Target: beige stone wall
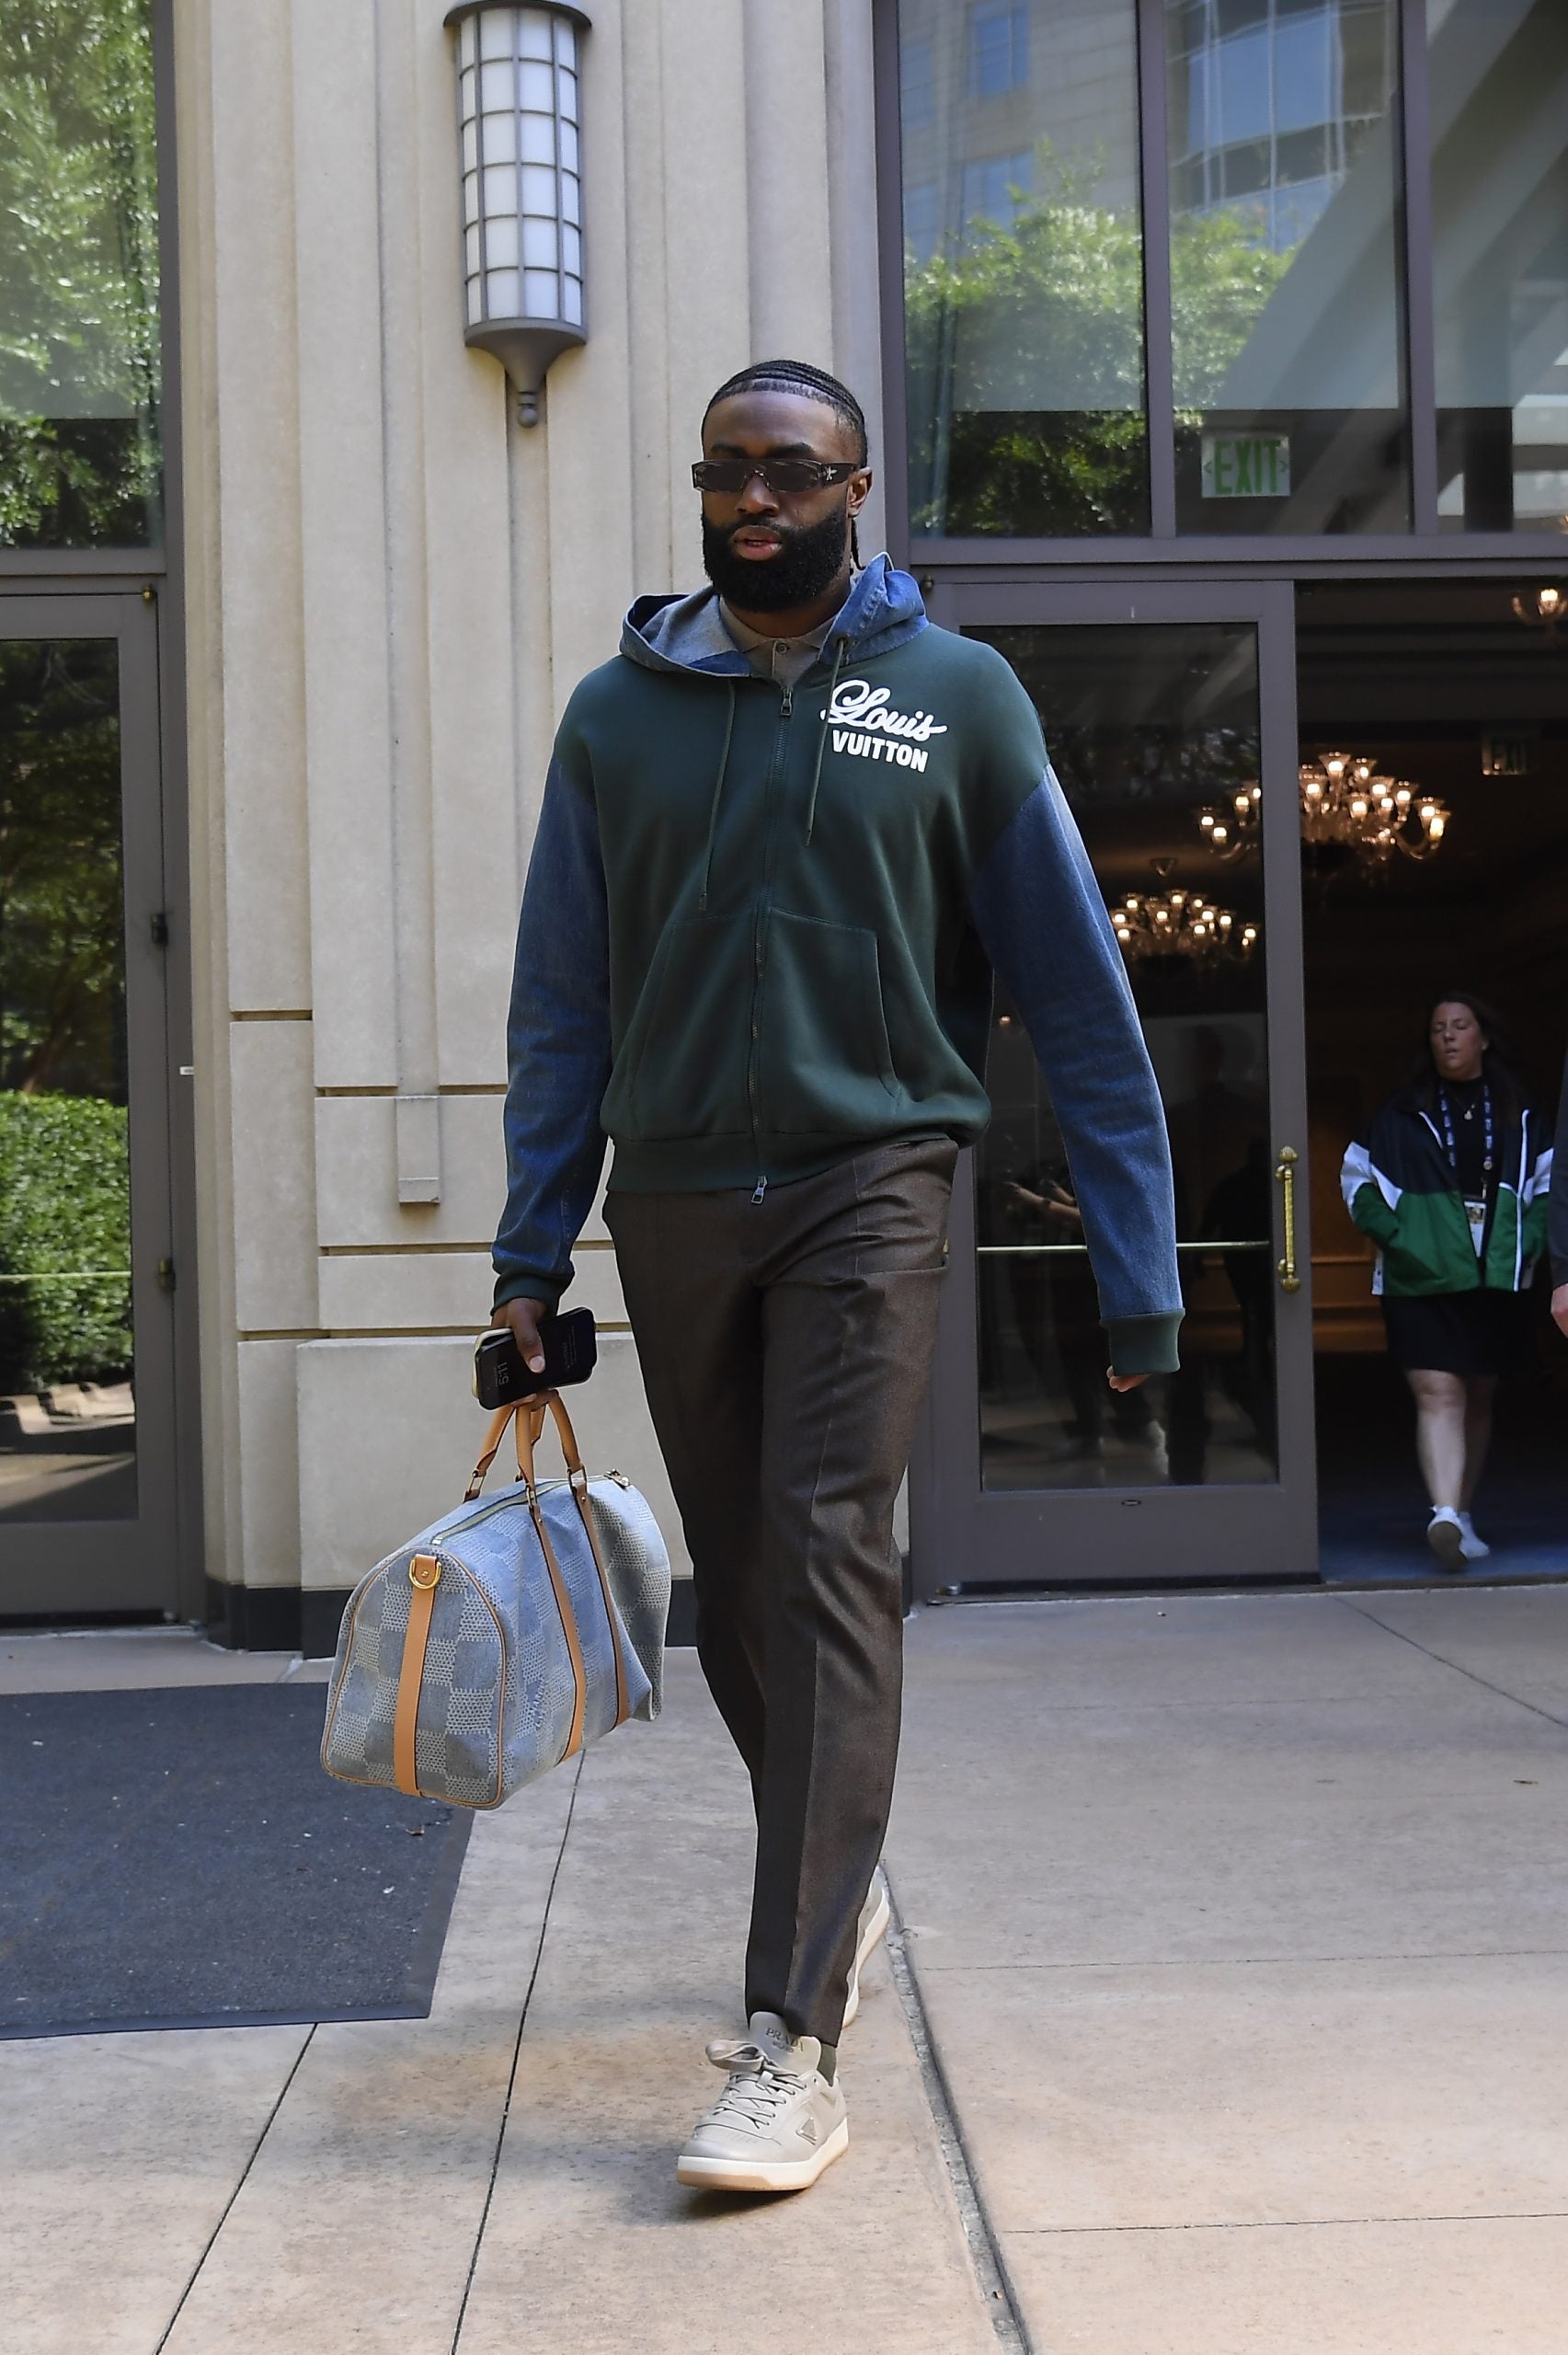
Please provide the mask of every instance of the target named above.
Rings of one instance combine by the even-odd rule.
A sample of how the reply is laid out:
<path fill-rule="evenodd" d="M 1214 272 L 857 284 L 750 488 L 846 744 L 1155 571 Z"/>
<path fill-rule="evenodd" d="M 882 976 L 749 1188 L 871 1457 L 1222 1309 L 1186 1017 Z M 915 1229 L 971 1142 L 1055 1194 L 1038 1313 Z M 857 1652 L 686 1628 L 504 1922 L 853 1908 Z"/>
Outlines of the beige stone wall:
<path fill-rule="evenodd" d="M 228 1581 L 338 1589 L 456 1493 L 482 1424 L 467 1391 L 468 1355 L 489 1303 L 488 1243 L 502 1198 L 503 1027 L 517 907 L 554 724 L 578 676 L 610 653 L 632 594 L 690 586 L 698 570 L 696 511 L 685 475 L 712 385 L 750 359 L 784 349 L 849 375 L 875 417 L 879 402 L 869 0 L 591 0 L 583 78 L 590 342 L 552 370 L 544 425 L 520 429 L 498 365 L 462 343 L 452 65 L 441 0 L 177 0 L 198 1064 L 200 1248 L 209 1570 Z M 608 1238 L 596 1217 L 579 1251 L 577 1292 L 601 1317 L 604 1365 L 582 1405 L 593 1462 L 618 1464 L 646 1487 L 674 1533 Z"/>

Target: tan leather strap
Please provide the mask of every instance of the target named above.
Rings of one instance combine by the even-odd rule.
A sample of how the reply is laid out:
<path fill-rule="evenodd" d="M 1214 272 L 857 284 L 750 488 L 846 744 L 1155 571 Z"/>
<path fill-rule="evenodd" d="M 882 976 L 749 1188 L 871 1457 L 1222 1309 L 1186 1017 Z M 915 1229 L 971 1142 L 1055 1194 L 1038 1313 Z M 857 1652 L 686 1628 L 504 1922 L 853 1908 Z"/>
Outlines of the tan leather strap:
<path fill-rule="evenodd" d="M 575 1689 L 573 1711 L 567 1739 L 560 1758 L 563 1762 L 576 1753 L 581 1746 L 586 1700 L 586 1673 L 574 1611 L 539 1506 L 537 1493 L 530 1482 L 529 1500 L 531 1512 L 554 1592 L 573 1672 Z"/>
<path fill-rule="evenodd" d="M 596 1568 L 614 1663 L 616 1688 L 616 1727 L 624 1722 L 629 1714 L 628 1686 L 620 1630 L 598 1534 L 588 1495 L 589 1484 L 567 1407 L 557 1392 L 544 1392 L 527 1403 L 531 1410 L 527 1433 L 519 1432 L 519 1456 L 526 1466 L 524 1476 L 532 1487 L 534 1480 L 533 1452 L 541 1436 L 546 1409 L 554 1419 L 571 1488 Z"/>
<path fill-rule="evenodd" d="M 604 1605 L 614 1662 L 616 1689 L 616 1728 L 625 1722 L 630 1713 L 627 1680 L 618 1616 L 614 1607 L 598 1534 L 595 1517 L 586 1484 L 579 1486 L 573 1481 L 573 1492 L 593 1557 Z"/>
<path fill-rule="evenodd" d="M 394 1729 L 394 1764 L 396 1787 L 406 1795 L 418 1796 L 416 1745 L 418 1708 L 436 1590 L 441 1576 L 440 1561 L 433 1554 L 417 1554 L 410 1562 L 409 1574 L 412 1593 L 401 1663 Z"/>
<path fill-rule="evenodd" d="M 509 1422 L 513 1425 L 519 1476 L 527 1488 L 530 1506 L 566 1637 L 576 1689 L 571 1728 L 563 1758 L 572 1756 L 581 1744 L 586 1702 L 586 1673 L 575 1614 L 538 1503 L 534 1457 L 547 1415 L 554 1419 L 570 1485 L 595 1564 L 611 1640 L 616 1679 L 616 1727 L 629 1717 L 629 1696 L 621 1633 L 588 1492 L 589 1484 L 567 1408 L 557 1392 L 547 1391 L 498 1410 L 487 1430 L 484 1449 L 465 1492 L 465 1502 L 475 1499 L 501 1444 Z"/>

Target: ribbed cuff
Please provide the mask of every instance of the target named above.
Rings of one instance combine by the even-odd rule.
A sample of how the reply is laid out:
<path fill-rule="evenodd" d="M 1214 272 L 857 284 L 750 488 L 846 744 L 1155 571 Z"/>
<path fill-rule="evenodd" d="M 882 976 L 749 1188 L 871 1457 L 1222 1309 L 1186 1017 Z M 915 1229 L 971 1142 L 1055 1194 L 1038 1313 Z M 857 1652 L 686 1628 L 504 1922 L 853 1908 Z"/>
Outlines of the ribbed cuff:
<path fill-rule="evenodd" d="M 493 1309 L 498 1309 L 512 1300 L 526 1297 L 542 1301 L 552 1310 L 556 1308 L 570 1281 L 570 1276 L 546 1278 L 532 1273 L 519 1273 L 498 1278 L 493 1297 Z"/>
<path fill-rule="evenodd" d="M 1177 1336 L 1184 1312 L 1178 1311 L 1106 1321 L 1113 1373 L 1121 1375 L 1174 1373 L 1179 1370 Z"/>

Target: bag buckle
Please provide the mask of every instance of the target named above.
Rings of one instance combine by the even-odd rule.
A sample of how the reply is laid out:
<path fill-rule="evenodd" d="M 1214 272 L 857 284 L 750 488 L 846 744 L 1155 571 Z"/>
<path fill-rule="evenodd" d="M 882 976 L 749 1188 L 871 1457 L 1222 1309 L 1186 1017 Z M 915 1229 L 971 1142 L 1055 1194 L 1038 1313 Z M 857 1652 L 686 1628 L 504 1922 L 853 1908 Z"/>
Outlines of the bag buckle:
<path fill-rule="evenodd" d="M 442 1575 L 441 1565 L 436 1557 L 429 1555 L 416 1555 L 411 1560 L 409 1567 L 409 1577 L 412 1587 L 420 1591 L 431 1591 L 440 1582 Z"/>

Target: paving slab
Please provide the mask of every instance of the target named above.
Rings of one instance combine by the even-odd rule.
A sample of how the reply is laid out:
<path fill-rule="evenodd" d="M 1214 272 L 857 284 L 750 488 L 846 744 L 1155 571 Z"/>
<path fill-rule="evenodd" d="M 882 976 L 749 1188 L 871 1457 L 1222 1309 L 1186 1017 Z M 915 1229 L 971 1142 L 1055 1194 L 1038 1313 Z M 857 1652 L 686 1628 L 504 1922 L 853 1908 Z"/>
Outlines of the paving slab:
<path fill-rule="evenodd" d="M 890 1844 L 915 1957 L 944 1967 L 1338 1957 L 1568 1946 L 1568 1878 L 1542 1864 L 1568 1801 L 1568 1748 L 1558 1728 L 1457 1677 L 1448 1703 L 1402 1701 L 1084 1711 L 997 1733 L 982 1721 L 960 1729 L 922 1689 L 911 1694 Z"/>
<path fill-rule="evenodd" d="M 293 2027 L 14 2041 L 0 2044 L 0 2175 L 5 2211 L 0 2238 L 0 2341 L 7 2355 L 152 2355 L 266 2127 L 310 2031 Z"/>
<path fill-rule="evenodd" d="M 1469 1592 L 1369 1599 L 1316 1595 L 967 1607 L 924 1614 L 911 1629 L 904 1758 L 888 1852 L 910 1959 L 965 2145 L 1033 2347 L 1134 2355 L 1541 2355 L 1561 2346 L 1568 2288 L 1568 2065 L 1562 2055 L 1568 1962 L 1559 1828 L 1568 1793 L 1568 1732 L 1511 1693 L 1555 1676 L 1568 1626 L 1555 1597 Z"/>
<path fill-rule="evenodd" d="M 1008 2235 L 1003 2248 L 1011 2277 L 1034 2319 L 1039 2355 L 1561 2355 L 1568 2290 L 1568 2220 L 1559 2217 L 1218 2230 Z"/>
<path fill-rule="evenodd" d="M 1480 1679 L 1568 1725 L 1568 1584 L 1550 1587 L 1473 1589 L 1459 1593 L 1439 1591 L 1415 1595 L 1374 1594 L 1357 1597 L 1356 1606 L 1372 1620 L 1462 1673 Z"/>
<path fill-rule="evenodd" d="M 738 2028 L 752 1846 L 745 1781 L 690 1655 L 670 1660 L 668 1722 L 646 1732 L 634 1729 L 589 1754 L 544 1947 L 494 2199 L 459 2347 L 466 2355 L 857 2355 L 887 2345 L 906 2355 L 994 2355 L 995 2340 L 979 2294 L 907 2027 L 880 1956 L 867 1972 L 862 2016 L 845 2038 L 841 2059 L 853 2137 L 849 2152 L 804 2200 L 759 2200 L 688 2193 L 674 2182 L 675 2151 L 720 2084 L 703 2061 L 704 2039 Z"/>
<path fill-rule="evenodd" d="M 484 2209 L 519 2031 L 576 1780 L 568 1771 L 546 1779 L 475 1823 L 429 2020 L 327 2025 L 316 2028 L 295 2078 L 170 2334 L 166 2355 L 314 2355 L 320 2348 L 396 2350 L 396 2355 L 449 2355 Z"/>
<path fill-rule="evenodd" d="M 0 1693 L 77 1692 L 279 1682 L 298 1669 L 296 1654 L 234 1651 L 210 1643 L 197 1632 L 184 1626 L 107 1631 L 10 1633 L 0 1636 Z"/>
<path fill-rule="evenodd" d="M 1065 1710 L 1223 1703 L 1242 1696 L 1255 1705 L 1313 1699 L 1356 1700 L 1440 1690 L 1442 1681 L 1434 1665 L 1371 1623 L 1355 1602 L 1317 1591 L 1249 1595 L 1148 1595 L 945 1604 L 919 1611 L 906 1629 L 908 1657 L 916 1685 L 925 1658 L 941 1659 L 940 1691 L 968 1711 L 970 1695 L 990 1690 L 1004 1703 L 1018 1699 L 1014 1666 L 1021 1652 L 1028 1660 L 1026 1718 Z"/>
<path fill-rule="evenodd" d="M 1568 1954 L 1369 1963 L 1188 1966 L 1171 1970 L 933 1971 L 921 1974 L 930 2032 L 959 2098 L 981 2199 L 995 2230 L 1194 2226 L 1568 2211 Z"/>

